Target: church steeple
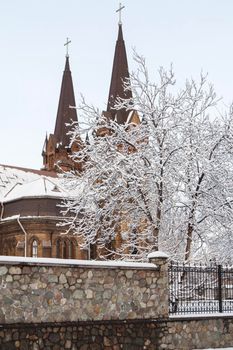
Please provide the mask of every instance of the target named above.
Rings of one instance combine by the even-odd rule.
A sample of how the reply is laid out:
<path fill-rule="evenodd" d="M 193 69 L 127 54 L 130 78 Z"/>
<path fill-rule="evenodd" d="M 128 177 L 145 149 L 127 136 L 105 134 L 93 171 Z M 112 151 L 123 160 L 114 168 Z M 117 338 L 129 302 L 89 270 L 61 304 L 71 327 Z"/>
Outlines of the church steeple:
<path fill-rule="evenodd" d="M 74 144 L 70 147 L 70 136 L 66 134 L 71 130 L 72 126 L 70 124 L 78 121 L 76 109 L 74 108 L 70 108 L 70 106 L 75 106 L 75 99 L 72 79 L 69 61 L 68 48 L 67 49 L 66 58 L 61 87 L 58 107 L 56 121 L 55 125 L 54 134 L 50 134 L 48 140 L 46 136 L 46 141 L 42 152 L 44 169 L 50 171 L 54 171 L 69 170 L 75 168 L 80 168 L 82 165 L 77 165 L 72 161 L 71 156 L 72 152 L 78 150 L 81 146 L 81 138 L 79 143 Z M 65 45 L 69 46 L 67 45 L 71 42 L 67 38 L 67 42 Z"/>
<path fill-rule="evenodd" d="M 107 108 L 107 112 L 111 113 L 111 118 L 116 120 L 118 123 L 122 124 L 126 123 L 128 117 L 129 111 L 124 110 L 126 109 L 116 110 L 114 109 L 114 105 L 117 97 L 119 97 L 127 99 L 132 98 L 132 94 L 131 90 L 124 91 L 124 82 L 129 78 L 129 74 L 127 58 L 126 50 L 124 41 L 123 37 L 122 24 L 120 20 L 118 26 L 118 36 L 115 48 L 115 52 L 114 56 L 112 72 L 108 101 Z"/>
<path fill-rule="evenodd" d="M 69 147 L 70 139 L 67 133 L 71 127 L 66 125 L 73 122 L 77 122 L 77 114 L 76 109 L 69 107 L 71 106 L 75 106 L 75 99 L 72 79 L 69 62 L 69 57 L 67 54 L 66 59 L 65 67 L 63 75 L 59 102 L 56 121 L 54 132 L 55 142 L 59 145 Z"/>

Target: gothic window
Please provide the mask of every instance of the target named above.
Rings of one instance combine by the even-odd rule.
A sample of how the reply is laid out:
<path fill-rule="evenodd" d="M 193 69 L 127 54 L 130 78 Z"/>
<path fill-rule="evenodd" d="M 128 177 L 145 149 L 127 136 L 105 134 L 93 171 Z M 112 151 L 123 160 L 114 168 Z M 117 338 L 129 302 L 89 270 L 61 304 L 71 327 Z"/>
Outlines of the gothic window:
<path fill-rule="evenodd" d="M 65 259 L 68 257 L 67 250 L 67 245 L 66 241 L 65 241 L 58 239 L 56 242 L 56 258 L 60 258 Z"/>
<path fill-rule="evenodd" d="M 56 258 L 70 259 L 74 259 L 75 257 L 75 242 L 74 242 L 71 240 L 64 240 L 58 239 L 56 242 Z"/>
<path fill-rule="evenodd" d="M 65 259 L 67 258 L 67 245 L 66 241 L 63 241 L 62 244 L 62 258 Z"/>
<path fill-rule="evenodd" d="M 37 240 L 33 240 L 32 245 L 32 256 L 33 258 L 37 258 L 38 256 L 38 244 Z"/>
<path fill-rule="evenodd" d="M 72 240 L 70 241 L 69 242 L 69 259 L 74 259 L 75 257 L 75 244 Z"/>
<path fill-rule="evenodd" d="M 60 241 L 59 238 L 56 242 L 56 258 L 60 258 L 61 254 L 60 253 Z"/>

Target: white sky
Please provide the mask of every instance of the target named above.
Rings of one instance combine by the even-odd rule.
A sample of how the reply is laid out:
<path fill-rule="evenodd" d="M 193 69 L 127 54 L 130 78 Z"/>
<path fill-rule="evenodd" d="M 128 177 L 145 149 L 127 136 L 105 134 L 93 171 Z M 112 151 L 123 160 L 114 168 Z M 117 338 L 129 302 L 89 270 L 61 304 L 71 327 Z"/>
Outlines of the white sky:
<path fill-rule="evenodd" d="M 46 131 L 52 133 L 54 128 L 61 82 L 65 59 L 65 49 L 63 45 L 67 36 L 73 41 L 70 47 L 70 61 L 76 98 L 78 103 L 80 92 L 84 94 L 87 100 L 103 110 L 107 102 L 117 30 L 118 17 L 115 11 L 118 6 L 118 0 L 0 0 L 0 42 L 1 46 L 0 73 L 0 163 L 35 168 L 40 168 L 42 164 L 41 152 Z M 126 7 L 122 14 L 124 37 L 127 49 L 130 70 L 136 68 L 132 59 L 132 48 L 135 47 L 137 51 L 145 56 L 152 73 L 162 66 L 169 67 L 172 62 L 179 84 L 189 76 L 198 77 L 201 70 L 209 73 L 209 79 L 214 84 L 218 95 L 223 96 L 225 103 L 229 104 L 233 99 L 233 50 L 232 46 L 233 28 L 233 0 L 121 0 Z"/>

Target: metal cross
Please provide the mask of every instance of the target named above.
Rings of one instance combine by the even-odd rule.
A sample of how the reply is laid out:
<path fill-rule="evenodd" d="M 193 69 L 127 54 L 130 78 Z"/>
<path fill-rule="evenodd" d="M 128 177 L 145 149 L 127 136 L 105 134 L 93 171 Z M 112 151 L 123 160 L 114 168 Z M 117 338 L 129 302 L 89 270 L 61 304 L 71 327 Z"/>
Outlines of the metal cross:
<path fill-rule="evenodd" d="M 69 57 L 68 49 L 68 45 L 71 43 L 71 39 L 70 41 L 68 37 L 67 40 L 65 44 L 63 45 L 66 46 L 66 57 Z"/>
<path fill-rule="evenodd" d="M 119 3 L 119 9 L 116 10 L 116 12 L 119 12 L 119 24 L 122 24 L 121 17 L 121 11 L 126 7 L 121 5 L 123 4 Z"/>

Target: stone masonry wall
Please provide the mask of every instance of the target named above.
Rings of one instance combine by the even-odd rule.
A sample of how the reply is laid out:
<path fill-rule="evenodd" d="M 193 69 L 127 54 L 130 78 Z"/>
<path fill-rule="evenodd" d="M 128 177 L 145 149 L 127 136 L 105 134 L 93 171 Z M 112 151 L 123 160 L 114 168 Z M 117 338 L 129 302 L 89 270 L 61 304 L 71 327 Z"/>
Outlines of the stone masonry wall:
<path fill-rule="evenodd" d="M 26 323 L 84 321 L 90 320 L 133 319 L 161 318 L 168 316 L 168 294 L 166 269 L 163 269 L 163 261 L 156 265 L 152 264 L 104 262 L 86 262 L 80 261 L 66 262 L 56 259 L 56 263 L 48 263 L 46 259 L 37 259 L 17 258 L 4 262 L 1 256 L 0 263 L 0 324 L 9 323 Z"/>
<path fill-rule="evenodd" d="M 177 350 L 187 350 L 233 346 L 233 316 L 217 315 L 210 317 L 168 317 L 168 278 L 167 257 L 153 253 L 149 258 L 150 264 L 131 263 L 72 261 L 51 259 L 49 264 L 46 259 L 33 259 L 10 257 L 0 257 L 0 350 L 58 350 L 62 349 L 79 350 L 160 350 L 164 349 Z"/>
<path fill-rule="evenodd" d="M 219 348 L 233 346 L 233 314 L 231 317 L 222 315 L 224 316 L 210 316 L 206 315 L 206 317 L 184 318 L 170 319 L 163 332 L 163 336 L 159 344 L 159 349 L 185 350 L 215 348 Z M 167 347 L 163 345 L 167 343 Z"/>
<path fill-rule="evenodd" d="M 59 350 L 63 349 L 78 350 L 153 350 L 162 350 L 166 349 L 175 350 L 187 350 L 226 347 L 233 346 L 233 317 L 222 317 L 211 318 L 207 319 L 198 319 L 148 320 L 100 321 L 71 323 L 43 324 L 36 324 L 6 325 L 0 326 L 0 350 Z"/>

